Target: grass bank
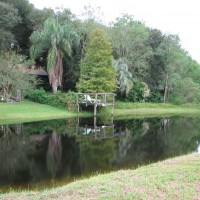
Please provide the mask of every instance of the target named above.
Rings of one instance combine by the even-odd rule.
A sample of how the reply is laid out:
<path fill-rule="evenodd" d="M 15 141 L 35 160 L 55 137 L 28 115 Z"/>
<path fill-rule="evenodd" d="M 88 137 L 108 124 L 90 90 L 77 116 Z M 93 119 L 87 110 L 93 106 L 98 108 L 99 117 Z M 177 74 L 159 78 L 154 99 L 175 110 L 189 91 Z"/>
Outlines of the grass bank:
<path fill-rule="evenodd" d="M 200 199 L 200 154 L 192 154 L 183 156 L 139 168 L 135 170 L 120 170 L 120 171 L 107 174 L 99 175 L 83 180 L 78 180 L 65 186 L 42 191 L 31 191 L 11 192 L 7 194 L 0 194 L 0 199 L 6 200 L 35 199 L 59 199 L 57 200 L 66 199 L 113 199 L 117 200 L 126 199 L 170 199 L 174 200 L 181 199 Z"/>
<path fill-rule="evenodd" d="M 50 106 L 42 104 L 40 104 L 28 101 L 23 101 L 25 102 L 15 103 L 0 103 L 0 124 L 2 124 L 20 122 L 34 121 L 46 119 L 54 119 L 72 117 L 77 116 L 77 113 L 73 112 L 70 112 L 66 110 L 60 109 Z"/>
<path fill-rule="evenodd" d="M 75 112 L 70 112 L 66 110 L 60 109 L 50 106 L 27 101 L 24 102 L 16 103 L 0 103 L 0 124 L 34 121 L 47 119 L 51 119 L 66 118 L 70 117 L 91 115 L 91 113 L 84 113 L 80 112 L 79 114 Z M 180 105 L 164 104 L 142 103 L 135 103 L 119 102 L 117 101 L 115 105 L 114 115 L 117 119 L 124 116 L 133 118 L 142 117 L 166 116 L 179 115 L 196 115 L 200 116 L 200 105 L 196 104 L 188 104 Z M 107 114 L 111 113 L 109 111 Z"/>
<path fill-rule="evenodd" d="M 178 105 L 159 103 L 138 103 L 120 102 L 116 102 L 115 107 L 115 113 L 114 111 L 115 116 L 118 116 L 131 115 L 135 117 L 139 117 L 143 116 L 147 117 L 147 116 L 151 117 L 156 116 L 163 116 L 182 115 L 200 115 L 200 105 L 196 104 L 188 104 Z"/>

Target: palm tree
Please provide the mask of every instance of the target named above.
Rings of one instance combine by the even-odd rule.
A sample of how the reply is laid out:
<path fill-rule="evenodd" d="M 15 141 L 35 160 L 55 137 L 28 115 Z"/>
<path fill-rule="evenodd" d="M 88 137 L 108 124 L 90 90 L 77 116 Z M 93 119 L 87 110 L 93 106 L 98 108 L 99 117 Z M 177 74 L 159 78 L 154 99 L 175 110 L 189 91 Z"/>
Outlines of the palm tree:
<path fill-rule="evenodd" d="M 118 75 L 118 79 L 120 82 L 120 90 L 121 92 L 125 92 L 127 96 L 130 91 L 133 87 L 133 84 L 134 80 L 130 71 L 129 71 L 127 63 L 121 58 L 117 59 L 119 60 L 113 60 L 113 64 L 116 70 Z"/>
<path fill-rule="evenodd" d="M 49 82 L 52 87 L 52 88 L 54 95 L 57 91 L 58 86 L 62 86 L 63 64 L 62 59 L 64 55 L 65 54 L 69 56 L 71 55 L 72 49 L 73 44 L 77 47 L 79 43 L 79 39 L 78 35 L 75 31 L 74 28 L 71 23 L 68 22 L 64 25 L 59 24 L 58 20 L 54 18 L 49 18 L 44 22 L 43 29 L 34 31 L 30 38 L 32 45 L 30 51 L 31 56 L 34 60 L 35 59 L 40 55 L 46 51 L 48 51 L 47 62 L 47 69 L 49 76 Z"/>

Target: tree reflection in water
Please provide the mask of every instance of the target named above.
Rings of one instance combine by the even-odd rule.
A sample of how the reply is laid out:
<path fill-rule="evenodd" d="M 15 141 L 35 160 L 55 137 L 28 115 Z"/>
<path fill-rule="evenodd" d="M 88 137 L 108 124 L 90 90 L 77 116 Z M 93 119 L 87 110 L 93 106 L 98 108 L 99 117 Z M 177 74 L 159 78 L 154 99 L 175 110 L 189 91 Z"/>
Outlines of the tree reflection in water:
<path fill-rule="evenodd" d="M 0 136 L 0 184 L 6 182 L 10 183 L 10 182 L 14 183 L 19 181 L 23 179 L 23 174 L 24 176 L 25 171 L 30 169 L 30 159 L 29 159 L 32 153 L 35 149 L 35 144 L 28 138 L 30 137 L 26 135 L 21 132 L 21 133 L 18 132 L 17 125 L 3 125 L 5 126 L 1 126 Z M 29 174 L 28 173 L 25 177 L 29 176 Z"/>
<path fill-rule="evenodd" d="M 57 135 L 56 130 L 53 130 L 49 139 L 49 141 L 47 153 L 47 167 L 53 179 L 54 178 L 57 176 L 61 169 L 61 167 L 62 151 L 61 136 Z"/>
<path fill-rule="evenodd" d="M 0 186 L 6 185 L 10 186 L 18 184 L 21 186 L 25 184 L 28 188 L 31 184 L 37 184 L 45 181 L 45 188 L 52 180 L 57 181 L 61 178 L 65 183 L 72 180 L 76 177 L 90 175 L 100 171 L 110 171 L 123 168 L 135 167 L 171 157 L 197 151 L 200 143 L 200 118 L 178 117 L 170 118 L 136 119 L 111 120 L 112 124 L 102 125 L 98 123 L 92 123 L 97 121 L 91 118 L 92 125 L 87 122 L 87 126 L 77 127 L 77 119 L 44 121 L 21 124 L 7 125 L 0 126 Z M 94 130 L 87 134 L 84 134 L 85 129 L 89 129 Z"/>

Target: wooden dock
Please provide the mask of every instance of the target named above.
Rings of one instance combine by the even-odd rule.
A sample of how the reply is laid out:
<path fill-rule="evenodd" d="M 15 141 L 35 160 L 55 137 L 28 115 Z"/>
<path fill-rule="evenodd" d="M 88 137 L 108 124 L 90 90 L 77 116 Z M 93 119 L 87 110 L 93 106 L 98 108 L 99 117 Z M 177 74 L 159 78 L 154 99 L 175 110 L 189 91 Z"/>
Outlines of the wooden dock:
<path fill-rule="evenodd" d="M 114 93 L 78 93 L 77 101 L 78 111 L 79 113 L 81 105 L 82 106 L 86 106 L 86 107 L 90 106 L 94 106 L 94 116 L 96 116 L 97 107 L 99 106 L 103 107 L 106 106 L 110 106 L 112 107 L 111 112 L 113 116 L 114 111 L 115 95 Z"/>

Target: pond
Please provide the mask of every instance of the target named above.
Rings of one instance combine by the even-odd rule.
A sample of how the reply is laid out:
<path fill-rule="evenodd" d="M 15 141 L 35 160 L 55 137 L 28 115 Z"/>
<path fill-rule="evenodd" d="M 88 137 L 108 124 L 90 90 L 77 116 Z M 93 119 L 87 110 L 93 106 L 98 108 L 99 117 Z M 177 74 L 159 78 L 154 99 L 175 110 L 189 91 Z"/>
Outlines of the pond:
<path fill-rule="evenodd" d="M 29 189 L 42 189 L 66 184 L 82 177 L 88 177 L 100 173 L 108 172 L 123 169 L 131 169 L 154 162 L 189 153 L 200 151 L 200 118 L 184 117 L 174 117 L 168 118 L 133 119 L 113 120 L 112 118 L 107 120 L 82 118 L 78 119 L 54 120 L 36 122 L 19 124 L 3 125 L 0 126 L 0 191 L 4 192 L 8 190 Z"/>

